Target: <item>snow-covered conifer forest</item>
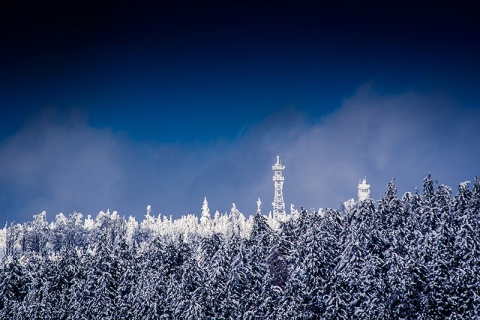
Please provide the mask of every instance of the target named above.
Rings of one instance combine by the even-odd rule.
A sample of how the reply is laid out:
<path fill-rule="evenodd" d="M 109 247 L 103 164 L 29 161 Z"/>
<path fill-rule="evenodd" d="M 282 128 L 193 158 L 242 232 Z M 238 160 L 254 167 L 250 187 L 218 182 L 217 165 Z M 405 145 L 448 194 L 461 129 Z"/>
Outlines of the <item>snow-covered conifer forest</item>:
<path fill-rule="evenodd" d="M 49 224 L 44 213 L 35 216 L 32 222 L 8 225 L 1 233 L 2 257 L 0 268 L 0 318 L 9 319 L 479 319 L 480 313 L 480 179 L 476 178 L 473 184 L 461 183 L 454 194 L 449 187 L 436 184 L 427 175 L 421 192 L 407 193 L 399 198 L 393 181 L 388 184 L 384 195 L 379 201 L 365 200 L 344 213 L 331 209 L 312 212 L 301 210 L 281 219 L 266 218 L 260 211 L 247 218 L 234 207 L 230 213 L 212 215 L 205 201 L 200 219 L 192 215 L 177 220 L 152 216 L 148 207 L 145 220 L 139 223 L 132 218 L 127 219 L 114 212 L 102 212 L 94 219 L 75 213 L 66 217 L 61 213 Z"/>

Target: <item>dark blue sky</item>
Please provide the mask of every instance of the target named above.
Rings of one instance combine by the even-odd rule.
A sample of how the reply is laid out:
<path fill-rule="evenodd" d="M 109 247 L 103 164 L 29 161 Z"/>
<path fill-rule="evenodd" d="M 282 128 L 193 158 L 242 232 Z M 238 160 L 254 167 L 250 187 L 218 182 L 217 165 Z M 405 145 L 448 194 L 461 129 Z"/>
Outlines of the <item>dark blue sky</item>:
<path fill-rule="evenodd" d="M 380 126 L 391 110 L 408 110 L 415 104 L 420 117 L 426 117 L 432 130 L 424 133 L 437 146 L 430 154 L 432 162 L 413 168 L 395 169 L 400 159 L 384 165 L 372 164 L 375 155 L 384 152 L 369 144 L 370 139 L 359 141 L 353 150 L 363 144 L 372 158 L 351 159 L 361 164 L 335 190 L 338 198 L 315 196 L 313 191 L 318 185 L 305 182 L 288 201 L 307 206 L 337 206 L 341 198 L 354 196 L 356 179 L 368 172 L 377 175 L 379 196 L 390 177 L 405 174 L 405 190 L 418 185 L 425 173 L 439 165 L 439 179 L 450 163 L 441 156 L 449 147 L 442 144 L 452 134 L 474 124 L 465 122 L 478 120 L 480 73 L 480 20 L 478 4 L 473 1 L 460 4 L 452 1 L 404 1 L 400 3 L 345 1 L 237 1 L 121 1 L 88 2 L 90 1 L 11 2 L 0 4 L 0 104 L 2 112 L 0 119 L 0 171 L 11 170 L 0 178 L 0 217 L 4 220 L 22 220 L 43 209 L 52 213 L 79 211 L 93 214 L 107 208 L 141 217 L 146 204 L 151 203 L 159 211 L 174 214 L 197 212 L 205 195 L 218 201 L 211 210 L 227 211 L 231 203 L 252 204 L 245 212 L 253 212 L 256 196 L 270 198 L 270 166 L 276 154 L 288 157 L 287 170 L 301 158 L 327 147 L 313 143 L 293 154 L 302 139 L 302 127 L 312 140 L 318 130 L 325 130 L 337 115 L 349 108 L 348 101 L 366 101 L 395 107 L 359 106 L 349 107 L 363 116 L 371 107 L 377 112 L 369 115 Z M 460 163 L 455 163 L 465 171 L 453 172 L 448 183 L 454 184 L 479 174 L 477 165 Z M 66 154 L 86 154 L 73 168 Z M 352 135 L 339 142 L 345 146 L 357 136 L 350 126 L 345 128 Z M 469 162 L 479 158 L 479 149 L 471 148 Z M 270 133 L 277 130 L 285 143 L 277 143 Z M 458 145 L 463 136 L 459 132 L 449 143 Z M 106 165 L 117 173 L 108 175 L 102 165 Z M 59 142 L 51 132 L 68 137 Z M 393 139 L 385 148 L 396 149 Z M 456 123 L 451 123 L 452 115 L 460 115 Z M 315 179 L 322 180 L 321 172 L 314 173 Z M 401 103 L 403 96 L 409 102 L 408 106 Z M 434 113 L 445 117 L 432 120 Z M 235 159 L 242 160 L 242 165 L 234 165 Z M 180 171 L 191 172 L 186 179 Z M 71 169 L 75 178 L 66 178 Z M 326 135 L 336 135 L 334 127 Z M 211 185 L 221 185 L 222 193 Z M 340 188 L 352 184 L 352 190 Z M 435 105 L 443 104 L 441 113 Z M 300 169 L 295 182 L 300 183 Z M 300 194 L 308 194 L 303 202 Z"/>

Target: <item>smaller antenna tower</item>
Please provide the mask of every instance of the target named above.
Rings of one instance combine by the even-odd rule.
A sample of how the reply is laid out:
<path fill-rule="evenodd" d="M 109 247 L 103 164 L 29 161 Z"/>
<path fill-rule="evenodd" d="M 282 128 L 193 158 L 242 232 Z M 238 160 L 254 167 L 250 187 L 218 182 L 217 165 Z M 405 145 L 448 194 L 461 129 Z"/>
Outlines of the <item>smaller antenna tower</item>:
<path fill-rule="evenodd" d="M 277 154 L 277 161 L 272 167 L 272 171 L 274 171 L 273 179 L 274 183 L 275 191 L 273 204 L 273 217 L 276 218 L 281 215 L 285 215 L 285 205 L 283 195 L 283 188 L 284 178 L 282 173 L 285 168 L 285 166 L 280 163 L 280 159 Z"/>
<path fill-rule="evenodd" d="M 371 190 L 370 184 L 367 183 L 366 177 L 364 177 L 364 179 L 359 182 L 358 187 L 358 202 L 361 202 L 365 200 L 370 198 Z"/>

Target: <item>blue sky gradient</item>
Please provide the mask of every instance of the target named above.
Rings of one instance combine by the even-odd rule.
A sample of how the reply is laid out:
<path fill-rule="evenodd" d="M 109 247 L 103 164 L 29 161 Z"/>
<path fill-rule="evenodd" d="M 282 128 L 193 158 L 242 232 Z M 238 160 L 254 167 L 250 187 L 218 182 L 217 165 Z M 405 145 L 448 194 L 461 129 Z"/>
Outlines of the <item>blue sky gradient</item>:
<path fill-rule="evenodd" d="M 286 166 L 285 197 L 288 205 L 338 208 L 340 202 L 355 196 L 358 179 L 366 173 L 378 199 L 389 180 L 395 176 L 401 192 L 412 191 L 429 171 L 441 182 L 452 186 L 479 175 L 480 151 L 478 139 L 480 67 L 479 10 L 475 2 L 467 3 L 417 1 L 397 3 L 372 2 L 254 1 L 184 1 L 176 4 L 148 1 L 133 2 L 125 0 L 97 3 L 85 1 L 52 1 L 26 5 L 15 3 L 2 4 L 0 66 L 0 221 L 25 221 L 44 209 L 52 219 L 57 212 L 94 214 L 107 208 L 142 218 L 147 203 L 152 205 L 154 211 L 175 215 L 199 212 L 204 195 L 209 199 L 211 210 L 228 211 L 233 201 L 246 214 L 254 213 L 256 197 L 261 197 L 267 212 L 273 193 L 270 168 L 278 153 Z"/>

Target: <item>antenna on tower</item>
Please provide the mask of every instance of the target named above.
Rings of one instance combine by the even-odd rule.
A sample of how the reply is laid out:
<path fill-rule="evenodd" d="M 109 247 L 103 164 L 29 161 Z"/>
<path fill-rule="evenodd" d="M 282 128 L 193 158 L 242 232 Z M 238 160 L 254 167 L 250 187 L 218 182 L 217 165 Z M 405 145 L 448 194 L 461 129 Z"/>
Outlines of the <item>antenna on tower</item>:
<path fill-rule="evenodd" d="M 286 167 L 280 163 L 280 158 L 277 154 L 277 159 L 276 163 L 272 167 L 272 171 L 274 171 L 273 180 L 275 189 L 273 205 L 273 218 L 277 218 L 281 215 L 285 215 L 285 205 L 283 197 L 283 184 L 284 182 L 283 171 Z"/>

